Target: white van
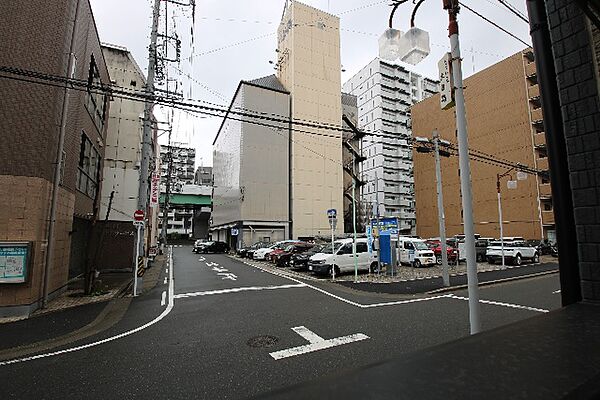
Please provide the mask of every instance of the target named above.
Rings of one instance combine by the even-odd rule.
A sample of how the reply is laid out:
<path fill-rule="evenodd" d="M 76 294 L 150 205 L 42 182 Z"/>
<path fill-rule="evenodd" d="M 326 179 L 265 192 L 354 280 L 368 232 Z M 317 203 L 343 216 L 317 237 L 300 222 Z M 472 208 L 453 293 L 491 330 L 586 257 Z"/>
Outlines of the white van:
<path fill-rule="evenodd" d="M 336 275 L 342 272 L 347 272 L 354 271 L 355 265 L 355 259 L 353 255 L 353 238 L 341 239 L 334 241 L 335 248 L 333 252 L 331 242 L 327 245 L 318 253 L 310 257 L 308 264 L 308 270 L 316 274 L 327 274 L 331 275 L 334 268 Z M 358 269 L 367 271 L 371 268 L 376 268 L 377 264 L 377 259 L 375 254 L 368 253 L 367 238 L 361 238 L 356 240 L 356 256 Z"/>
<path fill-rule="evenodd" d="M 436 264 L 436 259 L 434 253 L 427 245 L 424 240 L 410 237 L 404 237 L 400 236 L 398 240 L 397 257 L 400 264 L 408 264 L 413 266 L 416 268 L 423 266 L 430 266 Z"/>

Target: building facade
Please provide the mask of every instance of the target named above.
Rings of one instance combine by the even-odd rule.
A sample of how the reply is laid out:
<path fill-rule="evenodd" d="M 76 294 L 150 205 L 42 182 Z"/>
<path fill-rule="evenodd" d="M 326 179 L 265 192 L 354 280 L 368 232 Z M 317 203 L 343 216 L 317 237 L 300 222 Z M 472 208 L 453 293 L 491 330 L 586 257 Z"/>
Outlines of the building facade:
<path fill-rule="evenodd" d="M 415 234 L 415 214 L 414 183 L 411 144 L 412 135 L 410 106 L 438 92 L 438 82 L 421 76 L 397 64 L 391 63 L 375 58 L 343 85 L 343 90 L 358 97 L 358 127 L 375 135 L 367 135 L 362 139 L 363 153 L 365 160 L 361 165 L 362 178 L 365 183 L 361 191 L 361 198 L 368 208 L 373 209 L 373 215 L 398 217 L 400 232 L 406 234 Z"/>
<path fill-rule="evenodd" d="M 194 180 L 195 185 L 207 186 L 212 186 L 213 182 L 213 168 L 208 166 L 201 166 L 196 169 Z"/>
<path fill-rule="evenodd" d="M 299 2 L 287 0 L 278 30 L 278 60 L 276 64 L 279 79 L 291 96 L 292 120 L 318 121 L 318 125 L 331 124 L 341 127 L 342 117 L 339 18 Z M 311 237 L 328 234 L 330 228 L 327 216 L 327 209 L 336 209 L 341 220 L 343 207 L 342 132 L 308 126 L 296 126 L 301 132 L 292 130 L 291 153 L 291 194 L 292 234 L 293 238 Z M 343 223 L 338 223 L 336 233 L 344 230 Z"/>
<path fill-rule="evenodd" d="M 167 218 L 167 224 L 165 233 L 168 238 L 181 238 L 208 239 L 209 235 L 209 226 L 212 207 L 212 186 L 184 185 L 180 193 L 169 194 L 169 210 Z M 162 230 L 163 226 L 163 214 L 161 211 L 157 229 Z M 166 194 L 161 194 L 160 199 L 161 206 L 165 204 Z"/>
<path fill-rule="evenodd" d="M 213 206 L 211 229 L 212 240 L 227 241 L 232 248 L 250 244 L 260 240 L 273 241 L 290 238 L 290 152 L 289 123 L 272 121 L 267 128 L 264 124 L 264 120 L 246 113 L 242 115 L 236 114 L 237 109 L 252 110 L 252 113 L 290 115 L 290 95 L 274 75 L 273 75 L 248 82 L 242 81 L 238 86 L 228 112 L 224 118 L 213 144 L 213 173 L 214 177 Z"/>
<path fill-rule="evenodd" d="M 169 145 L 161 145 L 160 150 L 161 192 L 165 192 L 170 168 L 171 173 L 170 182 L 170 189 L 171 193 L 181 192 L 183 185 L 187 185 L 194 184 L 195 176 L 195 171 L 194 167 L 195 163 L 196 150 L 183 144 L 175 144 Z M 171 167 L 168 165 L 172 163 Z"/>
<path fill-rule="evenodd" d="M 520 163 L 540 171 L 548 171 L 548 163 L 541 106 L 533 54 L 530 49 L 526 49 L 470 77 L 465 80 L 465 98 L 470 150 L 515 163 Z M 550 184 L 548 175 L 529 175 L 526 180 L 518 181 L 516 190 L 507 189 L 507 179 L 516 180 L 516 173 L 493 164 L 480 162 L 473 158 L 471 164 L 474 221 L 476 233 L 489 237 L 499 237 L 498 199 L 496 187 L 497 175 L 509 172 L 501 181 L 501 189 L 504 236 L 520 236 L 530 239 L 555 239 L 554 217 Z M 434 164 L 432 155 L 413 152 L 414 166 L 417 224 L 417 234 L 423 237 L 439 237 L 438 228 Z M 454 108 L 444 111 L 440 109 L 439 94 L 412 106 L 413 131 L 420 136 L 430 137 L 433 130 L 438 128 L 441 138 L 456 144 Z M 458 169 L 458 156 L 441 159 L 447 235 L 463 234 L 461 211 L 460 180 Z"/>
<path fill-rule="evenodd" d="M 0 315 L 28 314 L 40 306 L 45 292 L 50 300 L 66 288 L 68 279 L 84 272 L 94 251 L 93 243 L 90 239 L 95 220 L 98 216 L 109 100 L 103 91 L 71 90 L 51 85 L 41 74 L 34 83 L 3 77 L 0 83 L 0 133 L 2 141 L 0 148 L 0 183 L 4 189 L 0 191 L 0 253 Z M 0 64 L 59 77 L 71 76 L 76 79 L 107 87 L 110 82 L 89 0 L 65 0 L 50 2 L 34 0 L 25 2 L 0 2 Z M 54 235 L 48 234 L 55 168 L 60 164 L 62 168 L 57 195 Z M 58 155 L 60 131 L 64 131 L 64 151 Z M 76 60 L 69 71 L 69 61 L 71 52 Z M 68 100 L 65 114 L 62 106 Z M 49 243 L 54 250 L 48 254 Z"/>

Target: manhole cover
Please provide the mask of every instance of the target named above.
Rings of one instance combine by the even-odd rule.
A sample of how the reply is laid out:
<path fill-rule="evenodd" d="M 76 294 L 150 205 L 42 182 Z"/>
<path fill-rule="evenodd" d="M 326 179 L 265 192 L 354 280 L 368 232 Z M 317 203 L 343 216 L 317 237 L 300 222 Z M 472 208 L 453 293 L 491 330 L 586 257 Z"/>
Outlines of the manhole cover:
<path fill-rule="evenodd" d="M 278 342 L 278 338 L 274 336 L 266 335 L 260 335 L 262 336 L 258 336 L 251 338 L 247 341 L 247 345 L 251 347 L 260 348 L 264 348 L 273 346 L 274 344 Z"/>

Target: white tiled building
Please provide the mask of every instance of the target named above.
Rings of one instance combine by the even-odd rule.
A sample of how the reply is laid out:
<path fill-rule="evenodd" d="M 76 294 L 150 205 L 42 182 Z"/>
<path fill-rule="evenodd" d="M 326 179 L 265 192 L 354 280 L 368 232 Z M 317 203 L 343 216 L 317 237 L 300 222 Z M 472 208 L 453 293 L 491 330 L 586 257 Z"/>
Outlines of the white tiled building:
<path fill-rule="evenodd" d="M 343 85 L 343 91 L 358 96 L 358 127 L 379 136 L 368 135 L 363 140 L 363 154 L 367 159 L 361 164 L 362 180 L 366 182 L 361 191 L 361 198 L 373 211 L 373 217 L 377 212 L 377 205 L 380 216 L 398 216 L 401 232 L 405 234 L 415 234 L 414 184 L 411 143 L 412 136 L 410 114 L 410 106 L 438 92 L 438 82 L 424 77 L 408 70 L 402 66 L 375 58 Z"/>

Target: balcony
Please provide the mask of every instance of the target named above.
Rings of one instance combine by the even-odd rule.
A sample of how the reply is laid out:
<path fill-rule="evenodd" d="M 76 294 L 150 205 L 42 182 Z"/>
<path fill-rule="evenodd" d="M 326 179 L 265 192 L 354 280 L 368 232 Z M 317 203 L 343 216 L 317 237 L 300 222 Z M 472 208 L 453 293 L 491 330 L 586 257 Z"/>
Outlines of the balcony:
<path fill-rule="evenodd" d="M 545 225 L 554 225 L 555 223 L 554 212 L 552 211 L 542 211 L 542 224 Z"/>
<path fill-rule="evenodd" d="M 539 97 L 540 94 L 539 89 L 539 85 L 533 85 L 528 88 L 528 92 L 529 96 L 530 99 L 534 97 Z"/>
<path fill-rule="evenodd" d="M 408 163 L 401 161 L 384 161 L 383 165 L 385 169 L 386 168 L 394 169 L 399 170 L 410 170 L 411 165 Z"/>
<path fill-rule="evenodd" d="M 551 197 L 552 195 L 551 190 L 551 186 L 548 182 L 547 184 L 540 184 L 539 187 L 540 197 Z"/>
<path fill-rule="evenodd" d="M 537 147 L 545 146 L 546 144 L 546 140 L 544 131 L 540 133 L 536 133 L 533 135 L 534 141 L 534 146 Z"/>
<path fill-rule="evenodd" d="M 398 149 L 391 149 L 383 148 L 383 152 L 384 156 L 398 157 L 399 155 Z"/>
<path fill-rule="evenodd" d="M 538 158 L 537 161 L 537 168 L 538 170 L 547 171 L 548 169 L 548 158 L 546 157 L 544 158 Z"/>
<path fill-rule="evenodd" d="M 385 186 L 384 191 L 385 193 L 400 194 L 401 192 L 401 188 L 398 186 Z"/>
<path fill-rule="evenodd" d="M 543 120 L 542 111 L 542 110 L 543 109 L 539 108 L 531 111 L 531 120 L 534 121 Z"/>

